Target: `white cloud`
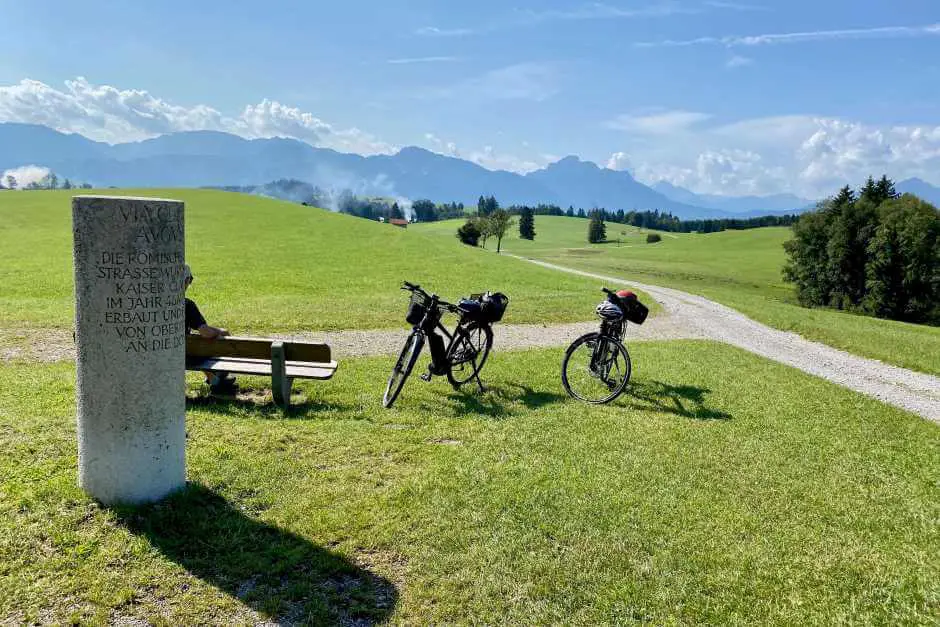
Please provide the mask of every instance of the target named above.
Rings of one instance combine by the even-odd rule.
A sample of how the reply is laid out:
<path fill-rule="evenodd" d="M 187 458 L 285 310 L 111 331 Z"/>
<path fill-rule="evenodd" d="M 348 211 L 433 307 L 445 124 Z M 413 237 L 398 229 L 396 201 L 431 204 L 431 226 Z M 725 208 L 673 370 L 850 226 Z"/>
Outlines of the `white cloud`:
<path fill-rule="evenodd" d="M 619 151 L 613 153 L 609 158 L 606 165 L 608 169 L 621 171 L 630 169 L 632 164 L 632 160 L 629 154 L 623 151 Z"/>
<path fill-rule="evenodd" d="M 64 132 L 78 133 L 95 140 L 116 143 L 140 140 L 166 133 L 197 130 L 214 130 L 228 132 L 249 138 L 281 136 L 294 138 L 311 144 L 367 154 L 394 152 L 396 148 L 356 128 L 337 129 L 310 113 L 266 99 L 256 105 L 247 105 L 238 116 L 227 116 L 212 107 L 200 104 L 188 107 L 173 104 L 142 90 L 122 90 L 108 85 L 95 85 L 80 77 L 65 82 L 65 90 L 60 90 L 38 81 L 25 79 L 14 85 L 0 87 L 0 121 L 42 124 Z"/>
<path fill-rule="evenodd" d="M 447 62 L 453 62 L 459 60 L 459 58 L 455 56 L 427 56 L 425 57 L 397 58 L 388 59 L 386 62 L 390 64 L 398 65 L 411 64 L 438 63 Z"/>
<path fill-rule="evenodd" d="M 855 39 L 874 39 L 935 36 L 940 35 L 940 23 L 920 26 L 894 26 L 852 29 L 843 29 L 734 36 L 713 37 L 709 36 L 683 40 L 665 40 L 650 42 L 636 42 L 635 47 L 683 47 L 705 45 L 717 45 L 730 47 L 801 43 L 808 42 Z"/>
<path fill-rule="evenodd" d="M 640 134 L 651 134 L 655 135 L 670 134 L 686 130 L 698 123 L 708 120 L 711 116 L 703 113 L 680 110 L 660 111 L 643 114 L 626 114 L 620 115 L 606 123 L 607 128 Z"/>
<path fill-rule="evenodd" d="M 896 179 L 916 176 L 935 181 L 940 165 L 940 126 L 879 127 L 835 118 L 793 115 L 744 120 L 724 125 L 698 128 L 693 133 L 685 129 L 672 135 L 659 135 L 656 144 L 632 153 L 636 176 L 645 181 L 665 180 L 698 192 L 722 194 L 762 194 L 788 191 L 808 197 L 823 197 L 846 183 L 857 184 L 868 176 L 885 174 Z"/>
<path fill-rule="evenodd" d="M 432 151 L 449 156 L 460 158 L 460 153 L 455 142 L 449 141 L 445 141 L 431 133 L 425 133 L 424 137 L 427 143 L 431 148 Z"/>
<path fill-rule="evenodd" d="M 474 33 L 474 30 L 467 28 L 461 28 L 443 29 L 433 26 L 421 27 L 415 31 L 415 34 L 424 36 L 439 37 L 456 37 L 469 35 Z"/>
<path fill-rule="evenodd" d="M 31 165 L 27 165 L 19 167 L 5 170 L 0 175 L 0 183 L 6 186 L 8 182 L 6 177 L 11 176 L 15 178 L 17 188 L 24 188 L 28 185 L 35 182 L 39 182 L 47 176 L 50 172 L 49 168 L 41 166 Z"/>
<path fill-rule="evenodd" d="M 520 100 L 543 101 L 557 93 L 556 80 L 556 72 L 552 66 L 544 63 L 527 62 L 507 66 L 489 71 L 481 75 L 460 81 L 448 86 L 424 90 L 415 95 L 426 97 L 472 99 L 484 101 L 509 100 Z"/>
<path fill-rule="evenodd" d="M 753 59 L 745 57 L 738 55 L 733 55 L 725 64 L 725 66 L 730 69 L 738 68 L 748 66 L 754 63 Z"/>

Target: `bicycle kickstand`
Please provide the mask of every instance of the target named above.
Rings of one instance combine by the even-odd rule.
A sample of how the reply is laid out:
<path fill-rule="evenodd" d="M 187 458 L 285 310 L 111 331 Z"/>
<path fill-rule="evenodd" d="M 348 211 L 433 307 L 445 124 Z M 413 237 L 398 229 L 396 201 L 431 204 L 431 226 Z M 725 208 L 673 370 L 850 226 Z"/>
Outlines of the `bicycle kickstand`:
<path fill-rule="evenodd" d="M 474 376 L 476 380 L 479 390 L 481 394 L 486 391 L 479 376 L 479 375 L 478 371 Z"/>

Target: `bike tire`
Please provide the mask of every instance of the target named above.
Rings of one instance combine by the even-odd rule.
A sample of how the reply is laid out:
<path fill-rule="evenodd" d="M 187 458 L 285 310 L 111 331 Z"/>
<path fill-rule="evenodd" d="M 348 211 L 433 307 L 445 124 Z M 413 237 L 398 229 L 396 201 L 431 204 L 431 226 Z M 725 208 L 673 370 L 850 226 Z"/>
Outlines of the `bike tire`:
<path fill-rule="evenodd" d="M 486 324 L 471 323 L 469 326 L 458 328 L 445 355 L 448 366 L 447 373 L 448 382 L 456 389 L 476 378 L 484 366 L 492 347 L 493 335 L 491 327 Z M 470 351 L 477 354 L 470 360 L 471 365 L 470 369 L 458 368 L 468 363 L 461 356 L 459 351 Z"/>
<path fill-rule="evenodd" d="M 412 371 L 425 342 L 425 337 L 423 333 L 417 330 L 413 330 L 406 340 L 389 378 L 383 399 L 383 406 L 390 409 L 398 396 L 405 382 Z"/>
<path fill-rule="evenodd" d="M 617 398 L 626 388 L 632 373 L 632 366 L 628 351 L 618 339 L 596 332 L 583 335 L 576 339 L 568 348 L 563 359 L 561 371 L 563 385 L 566 391 L 572 398 L 594 404 L 606 404 Z M 574 389 L 571 383 L 571 378 L 580 367 L 572 358 L 576 355 L 580 356 L 579 349 L 588 348 L 593 352 L 596 348 L 598 342 L 603 342 L 602 348 L 604 353 L 605 365 L 602 367 L 606 370 L 602 376 L 591 368 L 591 378 L 602 379 L 607 388 L 607 394 L 587 395 L 579 389 Z M 611 349 L 621 358 L 622 363 L 618 371 L 622 377 L 613 387 L 607 380 L 609 372 L 616 359 L 606 357 Z"/>

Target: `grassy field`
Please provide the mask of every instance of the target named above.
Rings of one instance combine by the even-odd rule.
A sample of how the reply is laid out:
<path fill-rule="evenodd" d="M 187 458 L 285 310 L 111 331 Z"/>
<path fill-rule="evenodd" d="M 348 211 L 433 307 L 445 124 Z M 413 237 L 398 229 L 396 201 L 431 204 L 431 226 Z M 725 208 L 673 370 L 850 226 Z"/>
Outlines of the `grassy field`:
<path fill-rule="evenodd" d="M 187 258 L 197 278 L 190 292 L 211 322 L 242 332 L 388 328 L 402 325 L 407 298 L 398 288 L 403 279 L 418 283 L 451 300 L 486 289 L 507 293 L 512 300 L 505 321 L 519 323 L 589 320 L 600 297 L 598 282 L 564 275 L 460 245 L 455 238 L 445 239 L 296 204 L 238 194 L 206 190 L 107 190 L 107 193 L 177 198 L 186 201 Z M 26 326 L 68 328 L 73 322 L 70 192 L 0 193 L 0 329 Z"/>
<path fill-rule="evenodd" d="M 589 407 L 566 399 L 559 385 L 557 350 L 495 354 L 485 373 L 490 391 L 479 397 L 452 393 L 445 384 L 410 381 L 393 411 L 380 409 L 380 394 L 391 359 L 348 360 L 330 383 L 299 382 L 298 408 L 285 418 L 268 404 L 205 399 L 193 374 L 187 415 L 189 491 L 154 507 L 102 509 L 77 489 L 73 366 L 0 363 L 0 623 L 57 622 L 253 623 L 268 620 L 327 622 L 586 624 L 633 622 L 655 623 L 926 624 L 940 619 L 940 430 L 936 425 L 815 378 L 726 346 L 701 341 L 637 344 L 633 390 L 610 407 Z"/>
<path fill-rule="evenodd" d="M 792 287 L 783 281 L 781 273 L 785 258 L 782 245 L 791 236 L 788 228 L 767 228 L 706 234 L 683 234 L 661 233 L 662 242 L 646 244 L 646 231 L 608 223 L 608 238 L 621 238 L 621 243 L 586 244 L 587 221 L 575 218 L 536 216 L 536 241 L 519 240 L 517 230 L 503 242 L 504 249 L 510 252 L 575 268 L 675 288 L 702 295 L 732 307 L 763 323 L 861 355 L 936 375 L 940 374 L 940 328 L 882 320 L 832 310 L 803 308 L 797 304 Z M 422 230 L 440 237 L 452 236 L 460 221 L 418 225 Z"/>

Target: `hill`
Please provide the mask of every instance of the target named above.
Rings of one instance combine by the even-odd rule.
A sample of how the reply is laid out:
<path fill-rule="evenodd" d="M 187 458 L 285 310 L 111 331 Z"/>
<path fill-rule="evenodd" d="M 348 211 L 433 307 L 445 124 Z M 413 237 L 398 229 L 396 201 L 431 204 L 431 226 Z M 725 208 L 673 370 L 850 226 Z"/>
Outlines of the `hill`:
<path fill-rule="evenodd" d="M 448 299 L 489 289 L 506 292 L 512 299 L 505 321 L 519 323 L 589 320 L 599 298 L 596 280 L 563 276 L 510 258 L 463 246 L 454 237 L 442 238 L 310 207 L 260 197 L 210 190 L 120 190 L 121 194 L 177 198 L 186 202 L 187 257 L 197 278 L 191 291 L 211 320 L 242 332 L 402 327 L 407 300 L 398 288 L 403 279 L 418 283 Z M 30 326 L 68 328 L 72 323 L 73 289 L 72 285 L 70 191 L 0 193 L 0 285 L 0 319 L 4 327 Z"/>
<path fill-rule="evenodd" d="M 111 145 L 33 125 L 0 123 L 0 171 L 27 165 L 47 166 L 61 176 L 102 186 L 188 187 L 256 185 L 283 178 L 295 178 L 326 189 L 349 189 L 361 195 L 395 196 L 475 203 L 480 194 L 495 195 L 502 204 L 552 203 L 565 206 L 667 211 L 681 218 L 732 217 L 734 212 L 696 206 L 673 200 L 635 180 L 628 172 L 610 170 L 570 156 L 528 175 L 490 170 L 468 161 L 435 153 L 416 147 L 407 147 L 392 155 L 361 156 L 316 147 L 291 139 L 277 138 L 248 140 L 226 133 L 203 131 L 175 133 L 138 142 Z"/>

